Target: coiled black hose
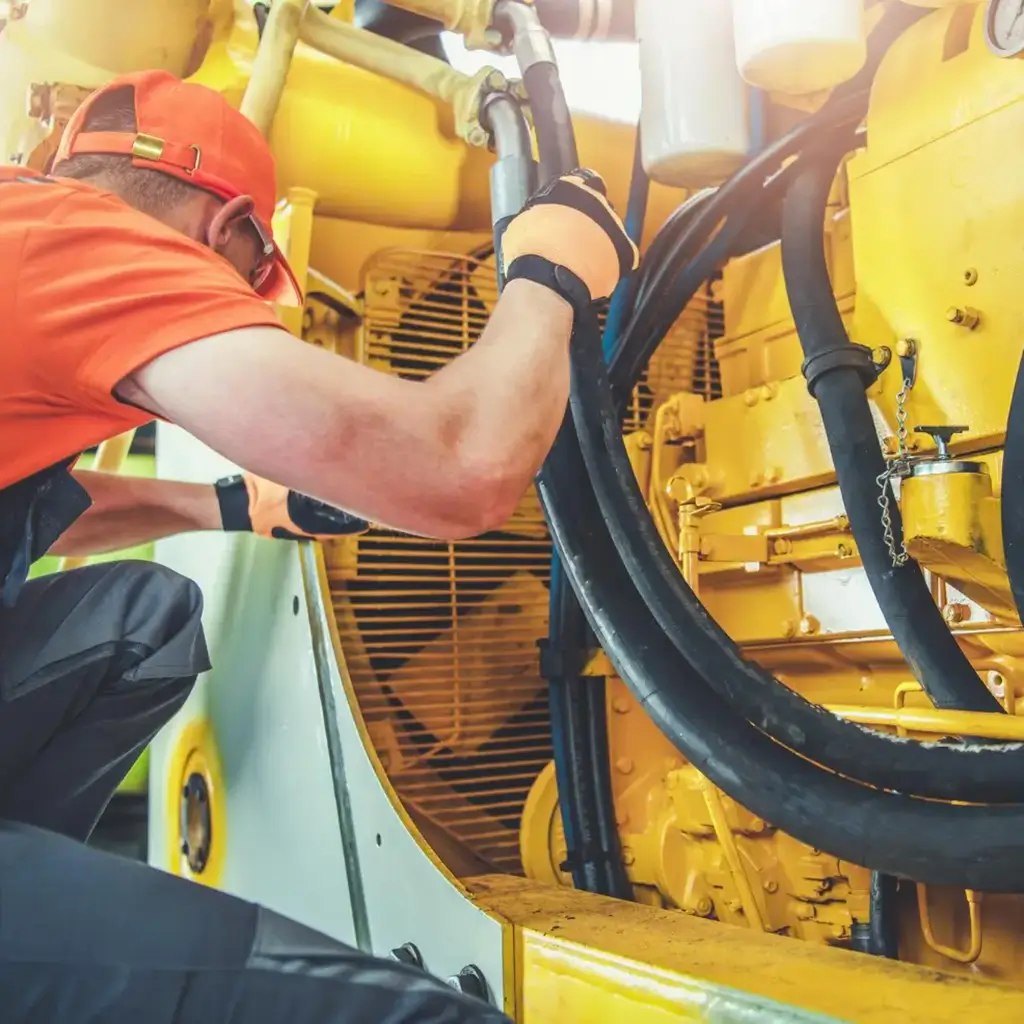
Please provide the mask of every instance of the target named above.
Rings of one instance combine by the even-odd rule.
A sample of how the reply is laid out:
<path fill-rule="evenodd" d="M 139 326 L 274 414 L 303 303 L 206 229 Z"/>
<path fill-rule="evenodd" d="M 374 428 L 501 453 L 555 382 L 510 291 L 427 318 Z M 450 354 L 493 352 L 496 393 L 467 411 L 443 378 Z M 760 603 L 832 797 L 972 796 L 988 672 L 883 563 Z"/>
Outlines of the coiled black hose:
<path fill-rule="evenodd" d="M 895 566 L 881 529 L 877 481 L 886 468 L 861 373 L 842 357 L 853 350 L 835 301 L 825 259 L 823 229 L 828 198 L 844 148 L 836 147 L 829 152 L 801 159 L 801 168 L 784 202 L 782 259 L 786 286 L 807 368 L 815 360 L 827 359 L 826 370 L 813 378 L 813 393 L 819 405 L 844 505 L 866 574 L 884 616 L 909 667 L 937 707 L 975 711 L 1002 712 L 1000 704 L 977 675 L 947 627 L 916 562 Z M 889 488 L 893 535 L 903 536 L 898 504 Z"/>
<path fill-rule="evenodd" d="M 774 741 L 734 712 L 688 664 L 638 596 L 634 582 L 617 553 L 607 524 L 598 507 L 572 422 L 567 419 L 538 478 L 538 491 L 563 565 L 591 625 L 618 672 L 655 723 L 693 765 L 740 804 L 805 843 L 853 863 L 924 882 L 1003 892 L 1024 892 L 1024 872 L 1019 868 L 1024 847 L 1024 806 L 984 807 L 942 804 L 869 788 L 820 768 Z M 588 313 L 578 318 L 573 337 L 573 405 L 585 405 L 596 398 L 579 369 L 593 365 L 603 374 L 597 318 Z"/>
<path fill-rule="evenodd" d="M 709 614 L 682 577 L 657 532 L 631 467 L 608 391 L 603 366 L 581 357 L 574 343 L 573 358 L 574 388 L 571 406 L 578 443 L 601 514 L 608 525 L 617 556 L 633 580 L 633 587 L 691 672 L 697 672 L 721 698 L 774 740 L 820 765 L 871 785 L 936 799 L 1007 803 L 1024 802 L 1024 745 L 978 746 L 937 742 L 925 743 L 888 735 L 841 720 L 818 705 L 811 704 L 755 664 L 744 659 L 739 649 Z"/>
<path fill-rule="evenodd" d="M 578 442 L 602 513 L 610 527 L 616 550 L 649 610 L 678 651 L 724 700 L 772 738 L 813 761 L 850 778 L 879 787 L 937 799 L 1007 803 L 1024 802 L 1024 745 L 979 746 L 945 743 L 923 743 L 880 733 L 842 720 L 805 699 L 744 658 L 738 648 L 711 617 L 681 576 L 654 527 L 621 439 L 617 418 L 603 393 L 601 366 L 574 358 L 574 372 L 579 385 L 572 404 Z M 597 397 L 580 400 L 582 394 Z"/>

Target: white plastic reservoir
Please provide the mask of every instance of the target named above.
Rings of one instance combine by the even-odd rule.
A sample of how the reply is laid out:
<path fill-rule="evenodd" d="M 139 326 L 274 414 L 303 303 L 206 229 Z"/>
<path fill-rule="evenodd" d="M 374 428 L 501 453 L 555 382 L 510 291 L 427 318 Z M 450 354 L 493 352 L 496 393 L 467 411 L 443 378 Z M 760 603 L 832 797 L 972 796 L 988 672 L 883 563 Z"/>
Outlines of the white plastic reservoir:
<path fill-rule="evenodd" d="M 832 88 L 854 76 L 864 64 L 866 57 L 866 36 L 863 0 L 733 0 L 736 58 L 740 74 L 751 85 L 769 91 L 790 94 L 804 94 Z"/>
<path fill-rule="evenodd" d="M 729 0 L 637 0 L 636 23 L 641 69 L 642 106 L 641 123 L 643 166 L 652 179 L 663 184 L 684 187 L 700 187 L 721 182 L 745 160 L 750 147 L 747 88 L 736 70 L 731 10 Z"/>

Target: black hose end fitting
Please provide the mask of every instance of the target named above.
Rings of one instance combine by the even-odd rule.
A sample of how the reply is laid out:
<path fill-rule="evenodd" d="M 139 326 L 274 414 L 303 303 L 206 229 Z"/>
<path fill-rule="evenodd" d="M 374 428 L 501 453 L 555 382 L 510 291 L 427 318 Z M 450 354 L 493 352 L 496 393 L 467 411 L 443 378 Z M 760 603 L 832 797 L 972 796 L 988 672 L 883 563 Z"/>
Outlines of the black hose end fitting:
<path fill-rule="evenodd" d="M 874 362 L 871 348 L 855 343 L 846 343 L 842 345 L 812 354 L 802 363 L 801 370 L 807 382 L 808 390 L 812 397 L 817 397 L 815 393 L 818 382 L 826 375 L 837 370 L 854 370 L 862 380 L 865 390 L 876 382 L 883 368 Z"/>

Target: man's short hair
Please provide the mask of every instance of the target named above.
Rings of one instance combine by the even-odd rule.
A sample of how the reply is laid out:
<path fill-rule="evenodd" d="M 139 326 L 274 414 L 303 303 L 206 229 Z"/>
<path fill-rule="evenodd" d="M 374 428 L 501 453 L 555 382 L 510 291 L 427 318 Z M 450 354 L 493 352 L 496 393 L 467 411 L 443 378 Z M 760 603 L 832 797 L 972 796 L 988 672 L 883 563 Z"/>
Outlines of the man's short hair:
<path fill-rule="evenodd" d="M 169 175 L 135 166 L 130 156 L 81 154 L 59 162 L 51 170 L 52 175 L 86 181 L 99 178 L 129 204 L 150 215 L 157 216 L 176 206 L 186 203 L 201 191 Z M 133 86 L 125 86 L 100 97 L 93 103 L 83 127 L 83 131 L 137 132 Z"/>

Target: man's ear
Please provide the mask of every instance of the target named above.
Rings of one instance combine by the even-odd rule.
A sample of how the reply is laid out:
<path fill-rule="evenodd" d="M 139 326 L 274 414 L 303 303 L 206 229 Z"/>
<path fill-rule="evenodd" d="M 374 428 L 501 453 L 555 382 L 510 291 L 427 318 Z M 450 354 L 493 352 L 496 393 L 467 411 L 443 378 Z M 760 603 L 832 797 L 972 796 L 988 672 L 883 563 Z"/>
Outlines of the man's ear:
<path fill-rule="evenodd" d="M 218 251 L 225 246 L 231 237 L 232 225 L 237 219 L 241 211 L 251 206 L 251 201 L 248 197 L 240 196 L 228 201 L 219 207 L 207 226 L 206 233 L 207 244 L 213 251 Z"/>

